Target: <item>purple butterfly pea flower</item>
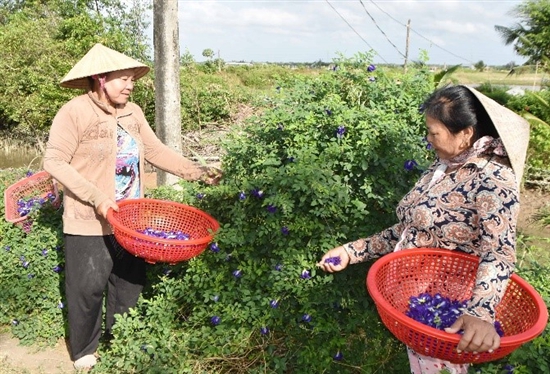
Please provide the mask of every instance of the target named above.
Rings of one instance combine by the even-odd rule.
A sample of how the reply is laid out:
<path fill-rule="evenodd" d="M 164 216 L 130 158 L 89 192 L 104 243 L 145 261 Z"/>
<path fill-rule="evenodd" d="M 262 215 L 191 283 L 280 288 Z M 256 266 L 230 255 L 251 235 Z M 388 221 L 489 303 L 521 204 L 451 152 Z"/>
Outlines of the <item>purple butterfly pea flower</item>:
<path fill-rule="evenodd" d="M 283 267 L 283 265 L 279 263 L 280 264 L 276 264 L 274 268 L 276 271 L 281 271 Z"/>
<path fill-rule="evenodd" d="M 203 193 L 197 193 L 196 196 L 197 199 L 202 200 L 205 196 L 205 194 Z"/>
<path fill-rule="evenodd" d="M 221 323 L 221 318 L 218 316 L 214 316 L 212 317 L 211 318 L 211 324 L 215 326 L 219 325 L 220 321 Z"/>
<path fill-rule="evenodd" d="M 269 333 L 269 328 L 266 326 L 264 326 L 260 328 L 260 331 L 262 335 L 268 335 Z"/>
<path fill-rule="evenodd" d="M 338 351 L 333 357 L 334 360 L 337 361 L 341 361 L 343 359 L 343 355 L 341 351 Z"/>
<path fill-rule="evenodd" d="M 220 249 L 216 242 L 214 242 L 210 244 L 210 250 L 215 253 L 218 253 Z"/>
<path fill-rule="evenodd" d="M 59 273 L 63 271 L 63 265 L 59 264 L 60 265 L 55 266 L 52 270 L 57 273 Z"/>
<path fill-rule="evenodd" d="M 372 71 L 376 70 L 376 66 L 374 64 L 370 64 L 367 68 L 368 73 L 369 72 L 374 72 Z"/>
<path fill-rule="evenodd" d="M 276 308 L 279 306 L 279 301 L 277 300 L 271 300 L 270 303 L 270 307 L 275 309 Z"/>
<path fill-rule="evenodd" d="M 242 190 L 239 194 L 239 200 L 241 200 L 241 201 L 246 199 L 246 195 Z"/>
<path fill-rule="evenodd" d="M 242 277 L 242 275 L 243 275 L 241 270 L 237 269 L 238 270 L 234 270 L 233 273 L 232 273 L 235 278 L 237 278 L 237 279 Z"/>
<path fill-rule="evenodd" d="M 311 277 L 311 275 L 309 271 L 307 270 L 303 270 L 301 274 L 301 278 L 304 279 L 310 279 Z"/>
<path fill-rule="evenodd" d="M 302 321 L 307 322 L 305 323 L 309 323 L 310 322 L 312 318 L 311 315 L 307 314 L 304 314 L 302 317 Z"/>
<path fill-rule="evenodd" d="M 264 195 L 264 192 L 261 190 L 256 188 L 251 191 L 251 194 L 257 198 L 261 199 Z"/>
<path fill-rule="evenodd" d="M 283 226 L 281 229 L 281 233 L 284 235 L 288 235 L 289 234 L 289 230 L 287 226 Z"/>
<path fill-rule="evenodd" d="M 345 126 L 341 125 L 337 128 L 336 133 L 336 135 L 338 139 L 342 139 L 346 131 L 346 130 Z"/>
<path fill-rule="evenodd" d="M 404 164 L 404 166 L 405 170 L 410 171 L 414 170 L 414 168 L 418 165 L 416 161 L 414 160 L 407 160 Z"/>
<path fill-rule="evenodd" d="M 269 204 L 266 208 L 267 211 L 272 214 L 276 213 L 277 209 L 277 207 L 271 204 Z"/>
<path fill-rule="evenodd" d="M 336 266 L 340 264 L 341 262 L 341 258 L 338 256 L 334 256 L 336 257 L 330 257 L 324 260 L 326 261 L 323 262 L 327 263 L 331 263 Z"/>

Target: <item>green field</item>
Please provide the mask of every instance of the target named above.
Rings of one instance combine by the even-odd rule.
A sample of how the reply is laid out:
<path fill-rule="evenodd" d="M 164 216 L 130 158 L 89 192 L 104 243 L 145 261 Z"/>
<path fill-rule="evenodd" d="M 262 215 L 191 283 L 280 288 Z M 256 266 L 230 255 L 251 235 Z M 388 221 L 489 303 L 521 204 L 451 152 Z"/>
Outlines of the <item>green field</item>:
<path fill-rule="evenodd" d="M 509 72 L 505 70 L 490 70 L 482 72 L 469 69 L 460 69 L 452 75 L 452 79 L 456 79 L 457 83 L 466 84 L 477 84 L 488 83 L 496 85 L 505 85 L 512 86 L 516 85 L 525 86 L 541 86 L 542 81 L 548 83 L 548 73 L 534 72 L 515 74 L 509 74 Z"/>

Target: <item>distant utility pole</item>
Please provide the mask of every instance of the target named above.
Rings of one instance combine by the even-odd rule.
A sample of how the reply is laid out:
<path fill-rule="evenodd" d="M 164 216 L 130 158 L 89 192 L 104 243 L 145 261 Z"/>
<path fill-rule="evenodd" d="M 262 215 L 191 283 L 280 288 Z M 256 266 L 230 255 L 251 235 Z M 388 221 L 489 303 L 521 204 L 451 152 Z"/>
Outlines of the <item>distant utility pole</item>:
<path fill-rule="evenodd" d="M 407 72 L 407 68 L 409 51 L 409 47 L 410 39 L 409 41 L 410 33 L 410 20 L 409 18 L 407 25 L 406 42 L 406 46 L 404 64 L 404 70 L 405 74 Z"/>
<path fill-rule="evenodd" d="M 155 77 L 154 83 L 155 89 L 155 122 L 156 134 L 163 143 L 180 153 L 182 152 L 181 118 L 180 87 L 180 58 L 178 12 L 178 1 L 168 0 L 155 0 L 153 10 L 153 37 Z M 177 183 L 180 178 L 161 170 L 157 170 L 157 185 L 171 185 Z"/>

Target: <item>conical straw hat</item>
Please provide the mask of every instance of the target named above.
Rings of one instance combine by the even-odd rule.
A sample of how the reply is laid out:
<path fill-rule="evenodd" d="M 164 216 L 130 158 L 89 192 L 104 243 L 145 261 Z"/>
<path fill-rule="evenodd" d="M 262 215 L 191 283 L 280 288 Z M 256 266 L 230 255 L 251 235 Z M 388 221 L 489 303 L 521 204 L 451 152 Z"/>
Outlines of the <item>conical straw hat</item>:
<path fill-rule="evenodd" d="M 530 127 L 528 121 L 514 112 L 505 107 L 481 93 L 473 88 L 464 86 L 475 95 L 486 111 L 493 123 L 493 124 L 501 139 L 508 155 L 512 168 L 515 173 L 518 186 L 521 184 L 525 166 L 526 156 L 529 140 Z"/>
<path fill-rule="evenodd" d="M 95 75 L 107 73 L 120 70 L 131 69 L 135 69 L 135 80 L 139 79 L 148 73 L 150 68 L 144 64 L 133 59 L 123 54 L 98 43 L 93 46 L 80 61 L 75 64 L 74 66 L 61 81 L 60 84 L 63 87 L 70 88 L 87 89 L 89 86 L 88 77 Z"/>

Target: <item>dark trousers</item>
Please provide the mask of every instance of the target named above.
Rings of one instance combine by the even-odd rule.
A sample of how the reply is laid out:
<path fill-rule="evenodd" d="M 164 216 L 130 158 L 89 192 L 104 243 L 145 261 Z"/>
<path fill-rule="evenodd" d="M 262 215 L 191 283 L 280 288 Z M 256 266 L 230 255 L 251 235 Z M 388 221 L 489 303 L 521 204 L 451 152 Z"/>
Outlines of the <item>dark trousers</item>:
<path fill-rule="evenodd" d="M 110 331 L 114 323 L 114 315 L 127 312 L 130 308 L 135 306 L 146 280 L 145 262 L 127 252 L 118 245 L 112 235 L 106 236 L 80 236 L 65 234 L 65 290 L 67 301 L 69 329 L 69 345 L 71 357 L 73 362 L 86 355 L 95 353 L 97 349 L 101 335 L 102 319 L 102 313 L 105 291 L 107 291 L 105 330 Z"/>

